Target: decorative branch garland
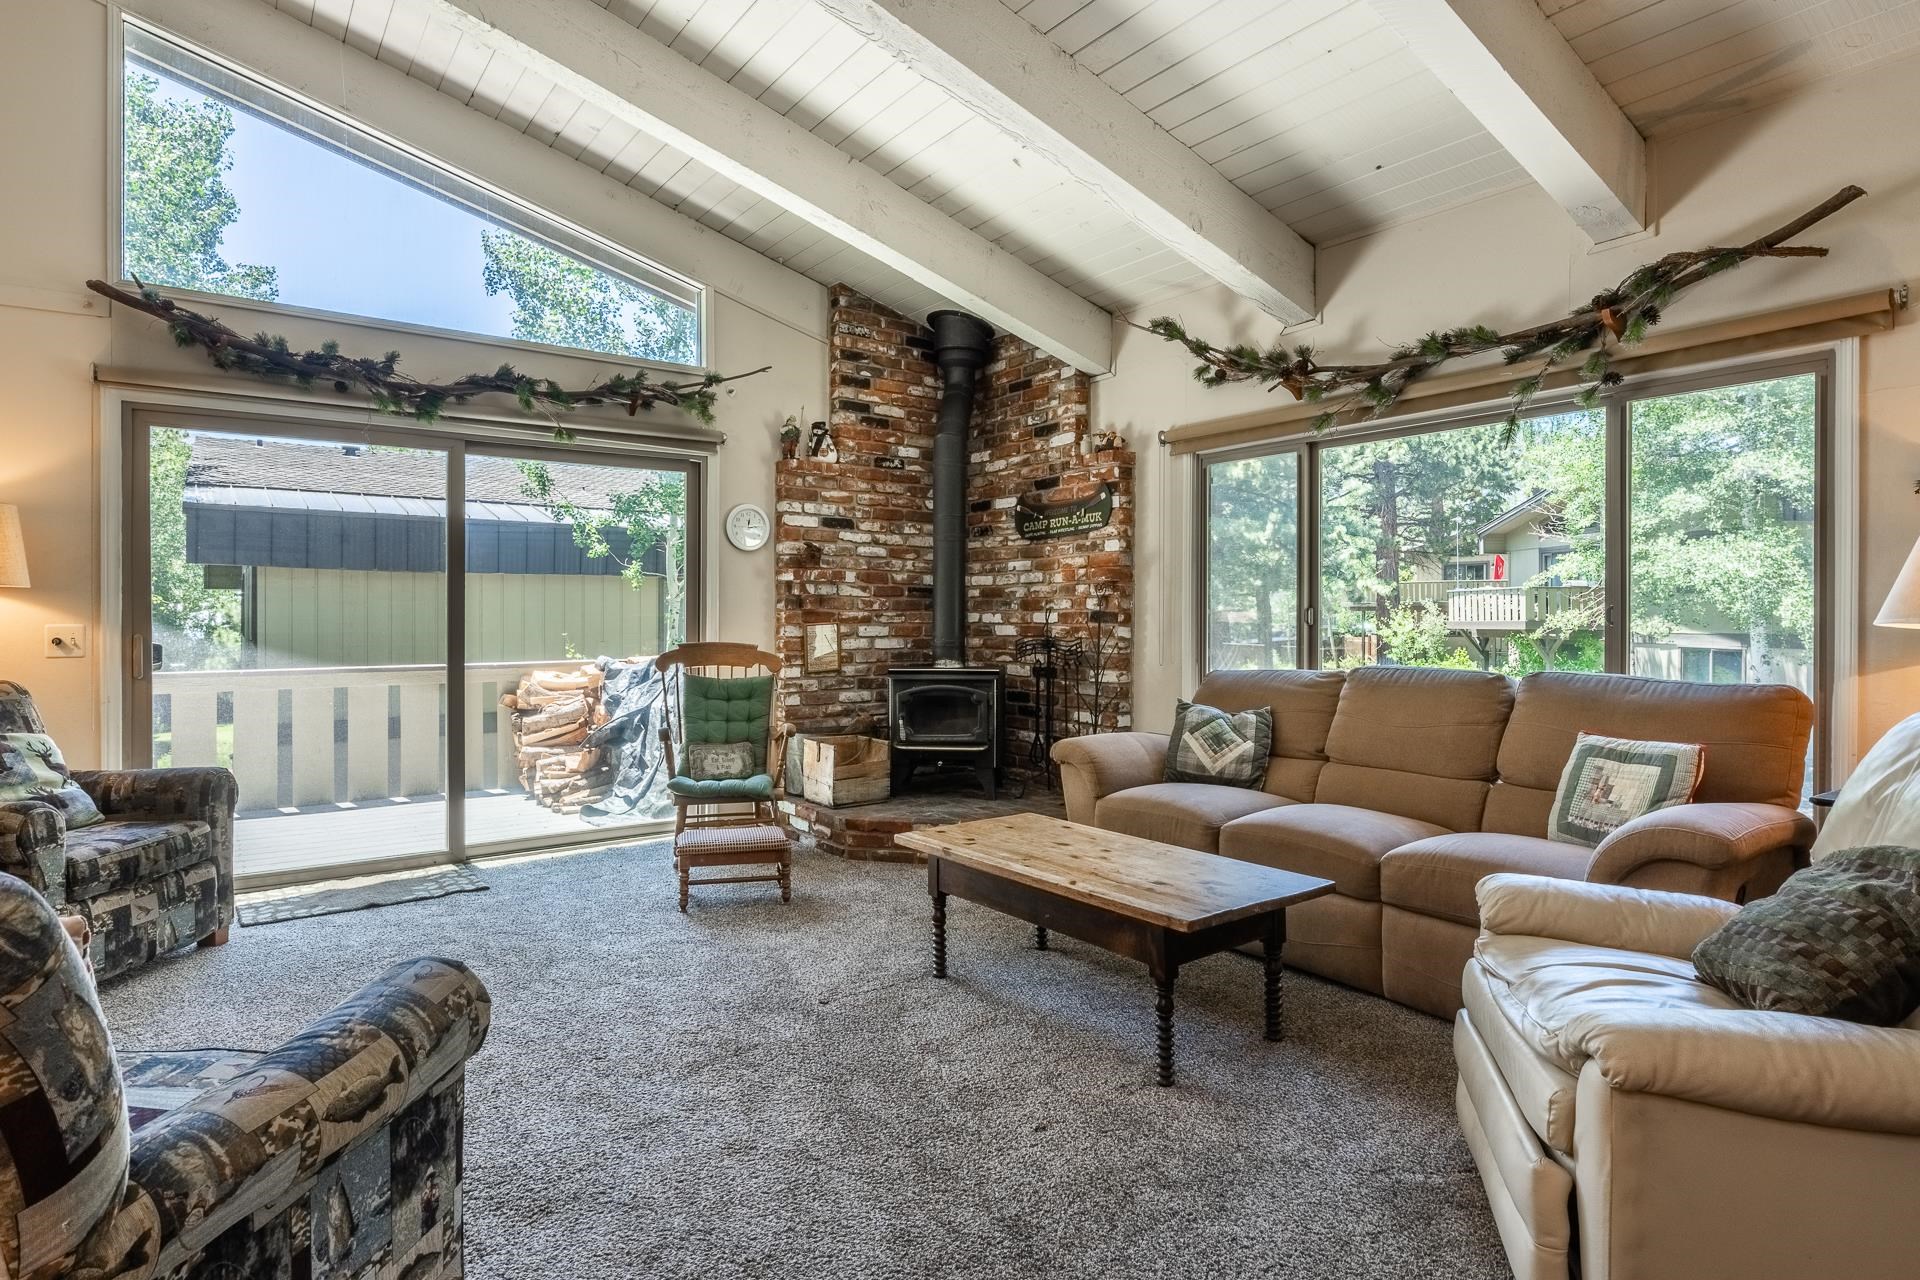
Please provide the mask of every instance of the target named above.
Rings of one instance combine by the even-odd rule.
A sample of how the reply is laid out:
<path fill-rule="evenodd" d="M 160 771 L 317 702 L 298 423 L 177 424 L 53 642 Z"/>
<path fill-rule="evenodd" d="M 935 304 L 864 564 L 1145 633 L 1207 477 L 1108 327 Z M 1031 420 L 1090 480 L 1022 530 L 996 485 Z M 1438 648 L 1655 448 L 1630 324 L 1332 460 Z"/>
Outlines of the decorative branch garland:
<path fill-rule="evenodd" d="M 550 416 L 594 405 L 623 404 L 629 416 L 661 404 L 682 408 L 704 423 L 713 423 L 718 386 L 769 371 L 771 365 L 730 377 L 711 372 L 689 381 L 653 382 L 646 369 L 614 374 L 593 386 L 569 391 L 552 380 L 530 377 L 504 364 L 491 374 L 468 374 L 445 383 L 428 383 L 397 372 L 400 354 L 391 350 L 379 359 L 343 355 L 333 340 L 316 350 L 294 352 L 284 337 L 261 332 L 248 339 L 217 319 L 187 308 L 137 280 L 138 294 L 95 280 L 86 282 L 89 290 L 165 322 L 178 345 L 203 347 L 216 367 L 269 380 L 290 381 L 304 388 L 327 383 L 339 394 L 361 388 L 379 411 L 431 423 L 449 406 L 486 394 L 512 395 L 529 414 L 543 408 Z M 555 439 L 570 440 L 573 434 L 556 422 Z"/>
<path fill-rule="evenodd" d="M 1510 388 L 1509 434 L 1518 430 L 1520 412 L 1542 388 L 1549 372 L 1582 354 L 1580 405 L 1591 408 L 1604 390 L 1619 384 L 1624 376 L 1611 368 L 1611 343 L 1630 346 L 1642 341 L 1671 301 L 1693 285 L 1759 257 L 1823 257 L 1829 251 L 1824 247 L 1788 246 L 1784 243 L 1867 193 L 1852 184 L 1791 222 L 1744 245 L 1673 253 L 1639 269 L 1562 320 L 1502 334 L 1482 324 L 1429 333 L 1416 342 L 1391 350 L 1385 360 L 1367 365 L 1320 365 L 1307 344 L 1289 348 L 1282 339 L 1264 351 L 1247 343 L 1224 348 L 1190 336 L 1176 320 L 1162 316 L 1139 328 L 1181 345 L 1202 361 L 1193 375 L 1207 387 L 1250 381 L 1288 389 L 1296 399 L 1318 404 L 1340 396 L 1339 402 L 1313 419 L 1312 429 L 1319 433 L 1346 419 L 1351 422 L 1378 418 L 1391 409 L 1411 383 L 1451 360 L 1500 350 L 1509 366 L 1543 356 L 1541 365 Z"/>

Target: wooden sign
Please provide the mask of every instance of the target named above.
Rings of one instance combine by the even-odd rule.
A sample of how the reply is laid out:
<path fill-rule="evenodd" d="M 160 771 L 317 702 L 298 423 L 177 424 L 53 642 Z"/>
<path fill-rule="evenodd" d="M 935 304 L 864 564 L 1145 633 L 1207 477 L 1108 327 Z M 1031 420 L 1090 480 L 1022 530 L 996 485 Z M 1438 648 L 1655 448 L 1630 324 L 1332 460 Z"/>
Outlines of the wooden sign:
<path fill-rule="evenodd" d="M 1053 508 L 1031 508 L 1024 505 L 1015 506 L 1014 516 L 1016 530 L 1025 540 L 1034 541 L 1086 533 L 1104 528 L 1110 523 L 1114 502 L 1114 491 L 1111 483 L 1106 483 L 1093 497 L 1077 503 Z"/>

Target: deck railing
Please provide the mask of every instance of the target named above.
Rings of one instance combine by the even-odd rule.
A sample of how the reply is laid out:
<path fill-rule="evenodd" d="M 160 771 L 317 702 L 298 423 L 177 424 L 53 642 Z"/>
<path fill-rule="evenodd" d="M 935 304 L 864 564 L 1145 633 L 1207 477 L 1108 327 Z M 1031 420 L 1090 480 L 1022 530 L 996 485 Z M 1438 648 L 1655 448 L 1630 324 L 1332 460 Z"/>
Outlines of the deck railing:
<path fill-rule="evenodd" d="M 446 691 L 444 666 L 429 665 L 154 672 L 155 723 L 171 727 L 170 764 L 183 765 L 226 764 L 237 776 L 241 811 L 442 794 L 446 772 Z M 520 790 L 511 731 L 498 700 L 528 669 L 579 664 L 576 658 L 475 665 L 466 668 L 466 705 L 463 725 L 467 771 L 464 789 Z M 223 728 L 230 726 L 230 746 L 221 742 Z"/>
<path fill-rule="evenodd" d="M 1457 629 L 1488 627 L 1499 629 L 1518 629 L 1531 626 L 1588 604 L 1598 589 L 1586 586 L 1490 586 L 1456 587 L 1446 594 L 1449 627 Z"/>

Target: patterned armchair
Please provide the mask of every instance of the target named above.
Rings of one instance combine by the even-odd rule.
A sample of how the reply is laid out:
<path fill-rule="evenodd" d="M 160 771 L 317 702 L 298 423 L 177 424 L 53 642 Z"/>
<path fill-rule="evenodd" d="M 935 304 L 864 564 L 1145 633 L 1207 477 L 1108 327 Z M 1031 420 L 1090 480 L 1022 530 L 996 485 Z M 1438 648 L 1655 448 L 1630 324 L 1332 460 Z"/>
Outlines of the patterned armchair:
<path fill-rule="evenodd" d="M 49 904 L 20 880 L 0 874 L 0 1011 L 0 1151 L 0 1275 L 28 1280 L 284 1280 L 350 1276 L 358 1280 L 453 1280 L 463 1274 L 462 1164 L 464 1064 L 481 1046 L 490 1023 L 490 1001 L 480 980 L 456 961 L 427 958 L 401 962 L 280 1047 L 264 1054 L 211 1051 L 114 1054 L 84 963 Z"/>
<path fill-rule="evenodd" d="M 93 929 L 91 963 L 102 981 L 142 965 L 159 955 L 191 942 L 213 945 L 225 942 L 233 908 L 233 819 L 238 790 L 230 772 L 213 767 L 152 770 L 76 772 L 72 778 L 92 799 L 107 820 L 69 832 L 59 807 L 39 801 L 0 802 L 0 871 L 23 879 L 65 912 L 83 917 Z M 0 733 L 46 733 L 29 691 L 17 684 L 0 680 Z"/>

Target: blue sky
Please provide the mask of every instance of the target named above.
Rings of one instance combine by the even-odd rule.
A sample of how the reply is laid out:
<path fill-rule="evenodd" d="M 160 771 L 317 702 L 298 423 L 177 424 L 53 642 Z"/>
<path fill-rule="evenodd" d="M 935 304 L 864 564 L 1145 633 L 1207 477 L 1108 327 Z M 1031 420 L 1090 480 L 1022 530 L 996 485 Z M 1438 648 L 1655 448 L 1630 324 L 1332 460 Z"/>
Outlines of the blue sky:
<path fill-rule="evenodd" d="M 236 110 L 229 148 L 235 164 L 225 177 L 238 202 L 241 216 L 226 229 L 221 252 L 229 263 L 277 266 L 280 303 L 504 337 L 511 334 L 512 299 L 485 293 L 480 233 L 491 225 L 470 211 L 427 194 L 301 136 Z M 207 101 L 205 94 L 162 76 L 162 97 L 185 102 Z"/>

